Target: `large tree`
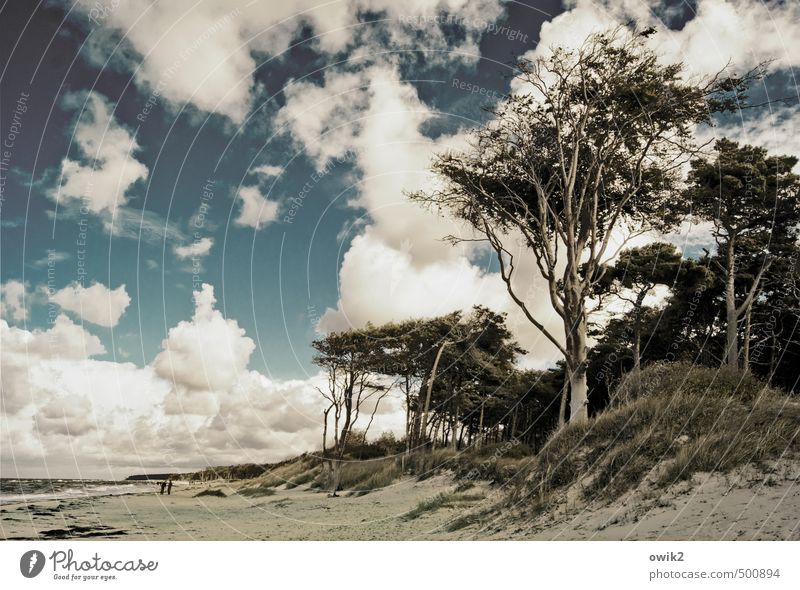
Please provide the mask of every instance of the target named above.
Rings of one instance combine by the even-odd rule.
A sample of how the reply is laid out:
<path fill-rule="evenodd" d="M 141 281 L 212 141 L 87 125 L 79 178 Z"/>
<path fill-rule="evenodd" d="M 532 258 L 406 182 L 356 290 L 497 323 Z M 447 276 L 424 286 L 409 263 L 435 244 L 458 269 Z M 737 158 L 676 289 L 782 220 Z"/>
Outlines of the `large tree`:
<path fill-rule="evenodd" d="M 464 153 L 442 153 L 432 167 L 443 181 L 441 189 L 411 195 L 415 199 L 467 222 L 495 251 L 508 293 L 529 320 L 564 356 L 569 382 L 571 420 L 585 419 L 588 414 L 587 363 L 587 303 L 603 273 L 604 263 L 612 256 L 612 239 L 623 230 L 664 229 L 677 220 L 675 195 L 682 167 L 694 151 L 693 132 L 697 124 L 710 122 L 712 112 L 732 108 L 743 93 L 746 79 L 716 76 L 699 82 L 689 82 L 681 64 L 663 64 L 642 37 L 622 28 L 589 37 L 578 49 L 552 48 L 548 57 L 518 63 L 517 92 L 510 95 L 495 109 L 492 121 L 476 131 L 472 147 Z M 531 253 L 546 284 L 550 302 L 563 327 L 563 337 L 550 331 L 541 317 L 535 315 L 518 285 L 531 282 L 515 275 L 521 254 Z"/>
<path fill-rule="evenodd" d="M 798 160 L 791 156 L 769 156 L 764 148 L 747 145 L 742 146 L 728 139 L 721 139 L 714 145 L 715 159 L 700 158 L 693 161 L 686 194 L 692 207 L 692 213 L 698 218 L 712 223 L 717 249 L 716 265 L 724 281 L 726 336 L 724 361 L 727 366 L 735 369 L 740 367 L 739 339 L 740 325 L 745 319 L 749 323 L 752 306 L 762 286 L 762 280 L 775 259 L 771 251 L 781 250 L 781 236 L 790 235 L 793 241 L 797 236 L 792 230 L 800 221 L 800 179 L 791 171 Z M 746 288 L 742 291 L 742 283 L 746 283 Z"/>

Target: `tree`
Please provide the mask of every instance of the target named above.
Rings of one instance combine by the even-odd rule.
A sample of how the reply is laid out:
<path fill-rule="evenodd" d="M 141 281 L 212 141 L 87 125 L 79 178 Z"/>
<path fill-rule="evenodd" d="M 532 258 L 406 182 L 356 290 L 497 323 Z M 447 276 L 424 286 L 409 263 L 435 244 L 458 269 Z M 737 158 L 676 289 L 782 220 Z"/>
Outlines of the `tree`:
<path fill-rule="evenodd" d="M 518 62 L 518 81 L 525 91 L 509 95 L 494 112 L 493 120 L 476 131 L 472 147 L 465 152 L 438 155 L 432 168 L 443 181 L 442 189 L 410 195 L 413 199 L 466 221 L 495 252 L 508 293 L 527 318 L 563 355 L 568 373 L 571 421 L 588 417 L 587 363 L 587 301 L 603 273 L 603 264 L 609 259 L 612 236 L 622 228 L 634 231 L 665 229 L 677 221 L 680 207 L 674 198 L 681 168 L 694 150 L 693 131 L 697 123 L 709 123 L 713 112 L 734 108 L 750 77 L 722 79 L 720 75 L 697 83 L 686 82 L 681 63 L 663 65 L 641 36 L 619 29 L 591 36 L 576 50 L 553 48 L 550 57 Z M 532 313 L 518 287 L 516 243 L 534 257 L 539 274 L 545 280 L 550 302 L 563 326 L 563 341 Z"/>
<path fill-rule="evenodd" d="M 728 367 L 738 369 L 740 365 L 739 342 L 740 323 L 746 318 L 749 324 L 751 307 L 762 285 L 762 279 L 775 260 L 769 250 L 777 229 L 793 227 L 800 221 L 799 205 L 800 181 L 791 171 L 798 159 L 790 156 L 768 156 L 765 149 L 748 145 L 742 146 L 728 139 L 719 139 L 714 146 L 716 156 L 713 161 L 703 158 L 693 159 L 689 179 L 689 185 L 685 193 L 691 204 L 693 214 L 698 218 L 712 223 L 719 259 L 716 263 L 724 279 L 726 337 L 724 361 Z M 749 284 L 745 292 L 737 298 L 737 289 L 744 278 Z M 758 267 L 754 274 L 741 271 L 749 265 L 743 261 L 749 256 L 750 266 Z"/>
<path fill-rule="evenodd" d="M 312 343 L 317 352 L 312 361 L 326 371 L 328 380 L 327 388 L 318 390 L 329 404 L 323 412 L 323 434 L 322 439 L 323 455 L 330 469 L 330 494 L 335 497 L 339 487 L 341 468 L 350 437 L 366 403 L 371 402 L 370 424 L 382 398 L 387 394 L 389 388 L 373 379 L 373 369 L 384 362 L 380 347 L 375 345 L 372 328 L 363 330 L 334 333 Z M 333 446 L 328 448 L 329 418 L 333 423 Z M 365 439 L 369 425 L 363 430 Z"/>
<path fill-rule="evenodd" d="M 446 337 L 439 341 L 434 362 L 435 371 L 431 370 L 425 389 L 426 395 L 421 421 L 420 433 L 424 442 L 429 438 L 426 430 L 428 422 L 428 410 L 433 411 L 445 430 L 448 443 L 454 448 L 459 448 L 466 424 L 475 416 L 479 416 L 481 408 L 494 392 L 500 389 L 513 371 L 513 363 L 517 355 L 525 352 L 514 340 L 512 334 L 505 323 L 505 315 L 496 313 L 483 306 L 475 306 L 469 315 L 451 325 Z M 444 316 L 448 319 L 454 316 Z"/>
<path fill-rule="evenodd" d="M 634 377 L 639 374 L 641 363 L 641 338 L 645 299 L 657 285 L 670 286 L 678 280 L 682 259 L 681 255 L 673 244 L 658 242 L 623 251 L 611 272 L 613 280 L 610 290 L 616 297 L 630 304 L 631 308 L 633 372 Z"/>
<path fill-rule="evenodd" d="M 373 365 L 373 370 L 379 374 L 396 378 L 404 398 L 406 411 L 406 449 L 408 453 L 418 444 L 422 444 L 424 437 L 419 433 L 426 432 L 432 382 L 438 365 L 436 359 L 441 356 L 440 349 L 448 343 L 453 331 L 462 319 L 461 311 L 434 318 L 408 320 L 398 323 L 392 322 L 373 329 L 375 335 L 373 346 L 380 346 L 380 353 L 385 362 Z"/>
<path fill-rule="evenodd" d="M 760 296 L 754 302 L 752 308 L 752 328 L 749 335 L 745 330 L 744 352 L 751 348 L 750 354 L 743 354 L 743 358 L 756 374 L 760 375 L 770 384 L 778 385 L 794 392 L 800 383 L 800 372 L 797 368 L 800 364 L 800 244 L 797 240 L 798 227 L 790 228 L 788 239 L 782 239 L 778 232 L 774 233 L 770 251 L 776 258 L 764 278 Z"/>

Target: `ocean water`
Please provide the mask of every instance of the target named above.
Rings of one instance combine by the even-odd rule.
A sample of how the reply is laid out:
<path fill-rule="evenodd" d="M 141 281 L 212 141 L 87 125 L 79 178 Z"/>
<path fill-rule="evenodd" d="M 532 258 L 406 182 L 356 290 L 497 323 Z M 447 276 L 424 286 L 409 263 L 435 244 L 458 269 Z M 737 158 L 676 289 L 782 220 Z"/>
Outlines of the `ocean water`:
<path fill-rule="evenodd" d="M 98 480 L 60 479 L 22 479 L 0 478 L 0 505 L 6 505 L 14 503 L 33 503 L 37 501 L 133 494 L 156 490 L 154 484 L 145 482 L 122 482 Z"/>

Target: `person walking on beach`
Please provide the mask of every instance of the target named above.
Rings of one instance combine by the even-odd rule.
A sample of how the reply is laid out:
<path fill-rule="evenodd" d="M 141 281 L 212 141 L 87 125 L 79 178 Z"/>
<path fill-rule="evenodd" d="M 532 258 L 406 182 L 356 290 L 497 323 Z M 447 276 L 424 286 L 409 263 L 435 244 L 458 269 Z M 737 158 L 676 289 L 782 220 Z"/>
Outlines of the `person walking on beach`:
<path fill-rule="evenodd" d="M 160 494 L 163 495 L 165 490 L 166 484 L 167 486 L 166 481 L 162 481 L 161 483 Z"/>
<path fill-rule="evenodd" d="M 170 479 L 168 483 L 168 486 L 167 491 L 168 495 L 171 495 L 171 490 L 173 486 L 173 483 L 171 479 Z"/>

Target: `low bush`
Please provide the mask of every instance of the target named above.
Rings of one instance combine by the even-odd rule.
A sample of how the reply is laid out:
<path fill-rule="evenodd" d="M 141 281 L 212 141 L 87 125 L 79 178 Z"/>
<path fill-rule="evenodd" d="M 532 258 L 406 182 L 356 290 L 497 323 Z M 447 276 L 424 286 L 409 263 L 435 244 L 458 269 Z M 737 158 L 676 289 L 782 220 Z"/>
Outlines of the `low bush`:
<path fill-rule="evenodd" d="M 221 490 L 217 489 L 207 489 L 195 494 L 194 498 L 195 497 L 216 497 L 227 498 L 226 494 Z"/>

